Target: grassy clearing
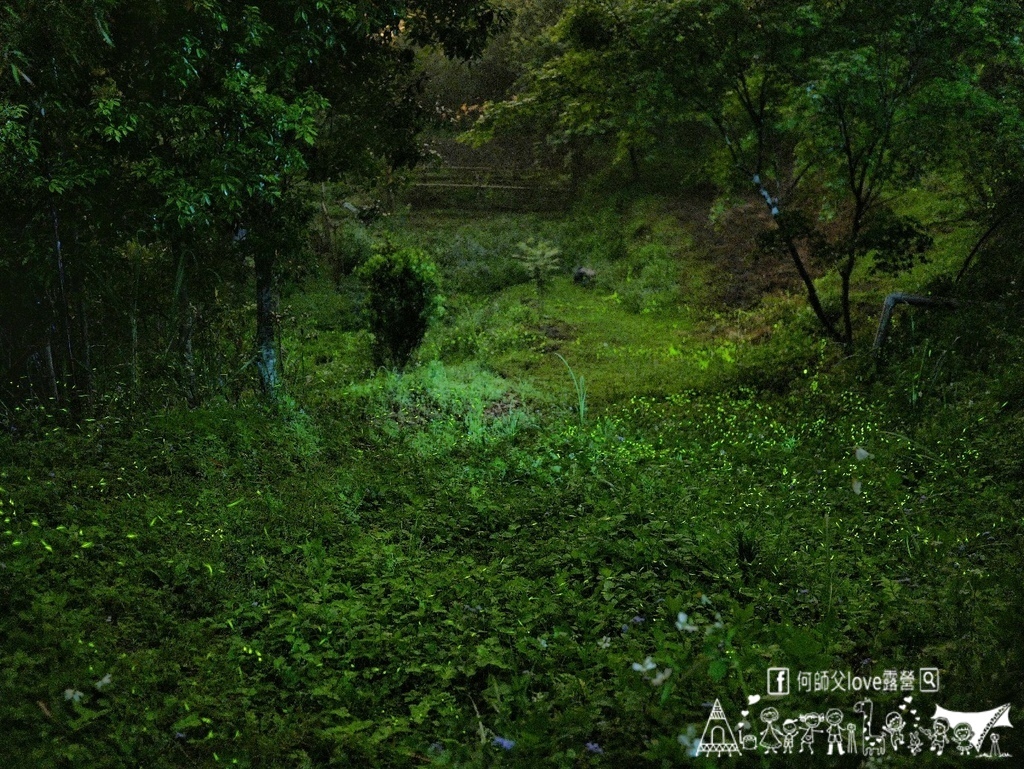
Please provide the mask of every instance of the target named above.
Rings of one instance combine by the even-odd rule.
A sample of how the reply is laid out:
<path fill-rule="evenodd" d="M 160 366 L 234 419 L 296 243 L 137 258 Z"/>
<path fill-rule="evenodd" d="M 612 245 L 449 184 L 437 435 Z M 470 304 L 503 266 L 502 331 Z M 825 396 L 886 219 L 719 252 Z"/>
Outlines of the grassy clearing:
<path fill-rule="evenodd" d="M 1007 285 L 957 316 L 907 314 L 894 331 L 889 365 L 877 371 L 862 358 L 843 359 L 816 341 L 798 300 L 778 294 L 747 310 L 713 309 L 721 276 L 701 266 L 699 240 L 689 225 L 645 200 L 624 213 L 604 212 L 564 221 L 530 217 L 420 219 L 392 234 L 433 250 L 450 286 L 448 311 L 405 374 L 373 373 L 366 334 L 357 330 L 354 283 L 314 282 L 289 298 L 284 342 L 292 404 L 274 415 L 251 403 L 97 420 L 70 435 L 40 419 L 31 440 L 2 439 L 0 568 L 1 749 L 25 766 L 676 766 L 686 761 L 687 741 L 702 731 L 709 701 L 719 697 L 735 717 L 747 694 L 764 693 L 767 666 L 870 674 L 935 665 L 943 672 L 943 707 L 973 711 L 1019 700 L 1024 663 L 1019 632 L 1022 517 L 1020 329 L 1005 321 L 1021 294 Z M 531 236 L 559 245 L 565 272 L 540 292 L 517 270 L 515 246 Z M 843 707 L 854 702 L 836 695 L 778 703 L 781 709 Z M 579 263 L 599 270 L 596 286 L 580 288 L 567 275 Z M 786 765 L 817 765 L 797 754 Z"/>

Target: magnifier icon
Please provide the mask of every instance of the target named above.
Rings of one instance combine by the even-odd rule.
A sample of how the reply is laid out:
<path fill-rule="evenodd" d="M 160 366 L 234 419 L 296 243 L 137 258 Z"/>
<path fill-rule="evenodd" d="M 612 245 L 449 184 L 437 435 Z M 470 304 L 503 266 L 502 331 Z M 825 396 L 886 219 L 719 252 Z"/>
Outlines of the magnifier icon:
<path fill-rule="evenodd" d="M 939 671 L 935 668 L 922 668 L 920 671 L 920 692 L 932 693 L 937 692 L 939 688 Z"/>

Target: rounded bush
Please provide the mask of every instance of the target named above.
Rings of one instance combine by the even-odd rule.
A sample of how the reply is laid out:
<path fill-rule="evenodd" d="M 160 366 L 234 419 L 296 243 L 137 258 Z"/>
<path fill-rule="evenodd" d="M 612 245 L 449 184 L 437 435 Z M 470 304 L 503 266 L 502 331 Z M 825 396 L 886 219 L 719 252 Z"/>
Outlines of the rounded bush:
<path fill-rule="evenodd" d="M 367 326 L 374 339 L 373 350 L 375 365 L 403 369 L 423 339 L 431 320 L 441 313 L 440 281 L 438 271 L 425 252 L 415 248 L 396 248 L 390 244 L 377 248 L 375 254 L 357 269 L 356 273 L 366 286 L 364 313 Z"/>

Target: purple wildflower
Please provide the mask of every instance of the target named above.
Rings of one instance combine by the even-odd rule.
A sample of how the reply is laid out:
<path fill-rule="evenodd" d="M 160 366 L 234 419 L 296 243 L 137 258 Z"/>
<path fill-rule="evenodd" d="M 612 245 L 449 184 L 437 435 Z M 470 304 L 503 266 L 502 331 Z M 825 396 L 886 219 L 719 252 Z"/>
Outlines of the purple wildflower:
<path fill-rule="evenodd" d="M 592 753 L 603 754 L 603 750 L 598 743 L 594 742 L 589 742 L 585 744 L 586 750 Z"/>
<path fill-rule="evenodd" d="M 492 741 L 492 744 L 507 751 L 511 750 L 515 746 L 515 741 L 510 739 L 504 738 L 499 736 L 495 736 Z"/>

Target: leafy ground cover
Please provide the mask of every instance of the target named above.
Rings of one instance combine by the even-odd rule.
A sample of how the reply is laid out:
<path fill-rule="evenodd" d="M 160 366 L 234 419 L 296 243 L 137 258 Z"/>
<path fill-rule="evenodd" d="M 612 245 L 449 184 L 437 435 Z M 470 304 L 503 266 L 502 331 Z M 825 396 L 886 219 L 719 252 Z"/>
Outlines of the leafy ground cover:
<path fill-rule="evenodd" d="M 716 698 L 737 712 L 750 694 L 764 694 L 768 666 L 878 674 L 883 670 L 938 666 L 946 683 L 942 706 L 975 711 L 1019 700 L 1024 661 L 1017 620 L 1021 611 L 1021 331 L 1006 319 L 1021 303 L 1012 260 L 959 316 L 906 316 L 894 332 L 887 366 L 839 356 L 807 335 L 812 321 L 784 294 L 744 310 L 715 306 L 723 275 L 703 267 L 700 235 L 647 202 L 626 210 L 552 221 L 536 217 L 410 221 L 390 235 L 433 252 L 449 284 L 447 313 L 404 375 L 373 371 L 368 340 L 352 314 L 357 288 L 314 280 L 287 300 L 286 371 L 293 400 L 276 414 L 253 402 L 98 418 L 68 433 L 43 412 L 23 416 L 22 435 L 4 436 L 0 455 L 1 751 L 26 766 L 675 766 L 685 762 Z M 533 236 L 559 247 L 565 270 L 540 289 L 516 266 L 516 246 Z M 567 275 L 579 263 L 598 269 L 597 285 L 580 288 Z M 710 765 L 750 764 L 748 759 L 699 759 Z M 815 765 L 814 758 L 792 755 L 785 766 Z M 805 707 L 827 707 L 822 696 L 806 695 Z M 865 316 L 878 297 L 861 296 Z"/>

